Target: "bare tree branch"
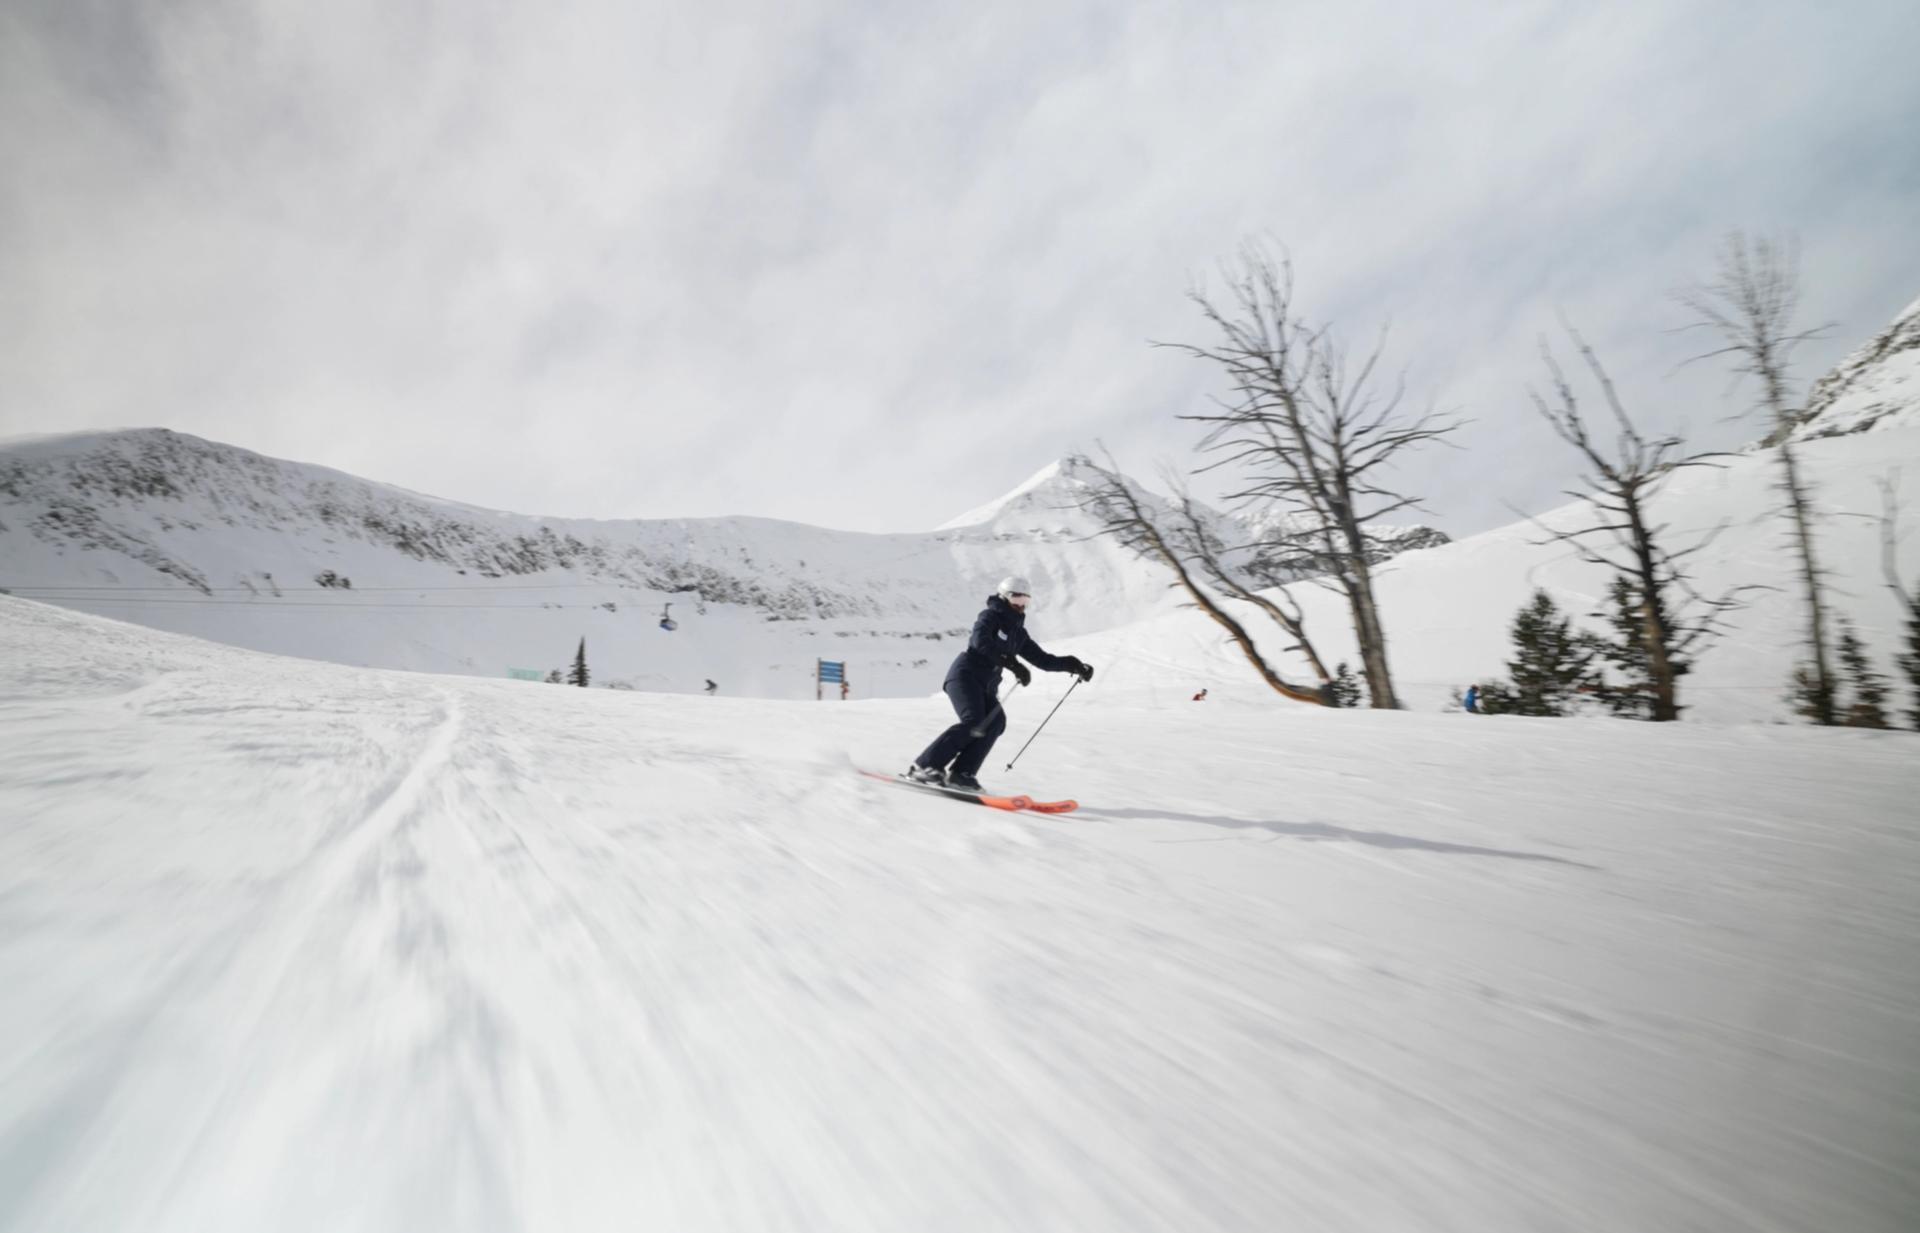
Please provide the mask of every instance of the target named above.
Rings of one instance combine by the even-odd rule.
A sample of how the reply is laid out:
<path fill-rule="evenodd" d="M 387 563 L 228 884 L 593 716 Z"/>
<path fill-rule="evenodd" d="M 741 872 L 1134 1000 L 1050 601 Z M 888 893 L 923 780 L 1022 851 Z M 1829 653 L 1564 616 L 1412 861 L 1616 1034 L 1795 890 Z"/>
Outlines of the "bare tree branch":
<path fill-rule="evenodd" d="M 1402 416 L 1404 378 L 1383 389 L 1375 385 L 1385 354 L 1386 330 L 1382 329 L 1366 352 L 1352 360 L 1324 326 L 1310 326 L 1295 312 L 1292 262 L 1251 241 L 1241 247 L 1236 266 L 1220 270 L 1227 292 L 1218 300 L 1197 289 L 1188 294 L 1217 334 L 1213 345 L 1164 344 L 1223 369 L 1230 393 L 1209 410 L 1179 417 L 1205 426 L 1198 449 L 1212 458 L 1200 471 L 1229 467 L 1249 473 L 1249 482 L 1226 499 L 1238 503 L 1268 502 L 1303 523 L 1284 544 L 1294 558 L 1313 563 L 1345 597 L 1374 707 L 1398 707 L 1373 577 L 1375 547 L 1366 534 L 1367 525 L 1387 514 L 1416 505 L 1417 500 L 1374 477 L 1407 450 L 1445 437 L 1460 424 L 1433 411 L 1409 420 Z"/>
<path fill-rule="evenodd" d="M 1878 478 L 1875 482 L 1881 493 L 1882 513 L 1879 520 L 1882 555 L 1882 569 L 1885 582 L 1900 600 L 1902 607 L 1911 611 L 1920 600 L 1908 592 L 1901 578 L 1898 567 L 1897 552 L 1900 536 L 1898 530 L 1899 511 L 1898 492 L 1900 473 L 1897 468 L 1888 475 Z"/>
<path fill-rule="evenodd" d="M 1796 247 L 1762 238 L 1751 242 L 1736 230 L 1725 241 L 1716 280 L 1675 293 L 1675 298 L 1697 318 L 1689 328 L 1708 328 L 1727 344 L 1694 359 L 1735 356 L 1735 376 L 1751 376 L 1759 383 L 1759 407 L 1769 416 L 1770 430 L 1766 443 L 1776 449 L 1793 530 L 1807 618 L 1809 705 L 1816 722 L 1836 725 L 1840 720 L 1835 703 L 1838 687 L 1830 662 L 1827 613 L 1814 536 L 1814 501 L 1811 483 L 1802 475 L 1790 439 L 1803 416 L 1790 397 L 1789 356 L 1798 343 L 1817 336 L 1824 330 L 1793 331 L 1790 327 L 1800 299 Z"/>
<path fill-rule="evenodd" d="M 1175 585 L 1185 590 L 1193 603 L 1226 631 L 1264 681 L 1275 691 L 1292 700 L 1328 705 L 1332 694 L 1324 687 L 1328 677 L 1304 632 L 1304 621 L 1296 605 L 1285 608 L 1245 590 L 1221 567 L 1211 538 L 1192 511 L 1191 503 L 1182 496 L 1168 517 L 1172 525 L 1163 530 L 1159 515 L 1147 505 L 1103 448 L 1104 466 L 1081 454 L 1070 460 L 1077 473 L 1091 475 L 1081 507 L 1100 522 L 1100 534 L 1110 536 L 1141 557 L 1159 562 L 1174 573 Z M 1260 653 L 1244 627 L 1212 597 L 1192 574 L 1191 561 L 1237 598 L 1247 598 L 1279 623 L 1306 655 L 1324 684 L 1318 689 L 1286 681 Z"/>
<path fill-rule="evenodd" d="M 1638 430 L 1597 354 L 1570 325 L 1568 334 L 1599 387 L 1616 431 L 1610 453 L 1596 442 L 1570 382 L 1543 340 L 1541 349 L 1552 387 L 1552 399 L 1529 389 L 1534 407 L 1557 435 L 1580 453 L 1593 471 L 1595 492 L 1585 497 L 1602 515 L 1592 524 L 1561 531 L 1532 520 L 1552 541 L 1571 545 L 1583 560 L 1606 568 L 1625 581 L 1633 615 L 1630 645 L 1608 654 L 1613 660 L 1643 666 L 1651 686 L 1647 700 L 1653 720 L 1670 721 L 1680 717 L 1676 680 L 1687 670 L 1684 657 L 1722 632 L 1722 617 L 1738 605 L 1737 592 L 1714 598 L 1699 595 L 1680 567 L 1680 561 L 1705 547 L 1723 528 L 1715 528 L 1706 538 L 1674 553 L 1659 541 L 1667 527 L 1651 522 L 1647 506 L 1670 476 L 1687 466 L 1714 465 L 1709 454 L 1683 454 L 1684 445 L 1677 436 L 1651 440 Z M 1624 559 L 1591 546 L 1592 537 L 1603 537 Z"/>

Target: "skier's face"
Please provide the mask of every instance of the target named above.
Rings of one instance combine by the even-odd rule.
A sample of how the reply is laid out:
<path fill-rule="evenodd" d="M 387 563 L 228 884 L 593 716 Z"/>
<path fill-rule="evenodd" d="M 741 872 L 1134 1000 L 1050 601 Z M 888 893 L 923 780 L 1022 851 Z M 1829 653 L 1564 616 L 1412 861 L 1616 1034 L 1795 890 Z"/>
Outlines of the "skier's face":
<path fill-rule="evenodd" d="M 1027 594 L 1013 593 L 1007 596 L 1008 603 L 1016 609 L 1023 611 L 1027 608 L 1030 598 Z"/>

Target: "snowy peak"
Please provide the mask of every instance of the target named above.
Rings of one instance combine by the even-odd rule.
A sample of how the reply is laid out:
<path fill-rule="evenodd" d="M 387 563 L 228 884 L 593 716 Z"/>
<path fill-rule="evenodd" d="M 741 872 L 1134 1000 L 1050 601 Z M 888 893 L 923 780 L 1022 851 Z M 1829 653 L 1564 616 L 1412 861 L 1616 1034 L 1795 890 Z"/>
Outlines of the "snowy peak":
<path fill-rule="evenodd" d="M 1038 529 L 1048 525 L 1065 528 L 1070 514 L 1078 509 L 1086 494 L 1087 484 L 1073 459 L 1065 458 L 1048 464 L 1031 477 L 1002 496 L 948 520 L 935 529 L 941 532 L 985 527 L 997 530 Z"/>
<path fill-rule="evenodd" d="M 1920 300 L 1915 300 L 1884 330 L 1811 387 L 1800 424 L 1793 432 L 1794 439 L 1803 440 L 1842 436 L 1877 429 L 1920 427 Z"/>
<path fill-rule="evenodd" d="M 600 520 L 544 518 L 473 507 L 159 428 L 0 441 L 0 590 L 271 652 L 377 666 L 490 675 L 554 667 L 554 656 L 590 636 L 601 680 L 654 690 L 697 691 L 712 677 L 733 693 L 810 698 L 817 658 L 850 662 L 861 697 L 918 693 L 998 579 L 1014 572 L 1031 578 L 1049 639 L 1107 629 L 1166 609 L 1172 602 L 1161 569 L 1104 540 L 1052 490 L 1073 477 L 1046 473 L 992 523 L 941 532 L 877 536 L 759 518 Z"/>
<path fill-rule="evenodd" d="M 1050 464 L 1005 495 L 947 522 L 942 529 L 989 533 L 1000 539 L 1085 539 L 1099 534 L 1098 518 L 1082 509 L 1095 476 L 1088 475 L 1084 465 L 1069 457 Z M 1298 536 L 1307 527 L 1304 515 L 1275 505 L 1251 506 L 1224 513 L 1196 500 L 1191 504 L 1195 516 L 1213 532 L 1228 550 L 1228 564 L 1248 566 L 1251 580 L 1304 577 L 1316 571 L 1312 557 L 1298 547 Z M 1368 525 L 1369 557 L 1376 564 L 1404 552 L 1440 546 L 1451 541 L 1443 532 L 1422 525 L 1396 526 Z M 1149 510 L 1169 514 L 1174 503 L 1168 497 L 1130 477 L 1123 477 Z"/>

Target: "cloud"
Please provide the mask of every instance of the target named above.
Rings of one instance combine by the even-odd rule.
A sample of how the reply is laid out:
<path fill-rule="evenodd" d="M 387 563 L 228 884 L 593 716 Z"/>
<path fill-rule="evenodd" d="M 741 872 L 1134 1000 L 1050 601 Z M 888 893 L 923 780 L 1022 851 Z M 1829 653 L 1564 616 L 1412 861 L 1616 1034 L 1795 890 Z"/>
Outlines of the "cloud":
<path fill-rule="evenodd" d="M 1539 337 L 1565 312 L 1595 342 L 1638 409 L 1718 445 L 1751 435 L 1721 422 L 1741 397 L 1704 367 L 1673 373 L 1689 347 L 1665 292 L 1708 271 L 1719 234 L 1731 226 L 1803 236 L 1809 317 L 1839 324 L 1803 361 L 1809 379 L 1920 292 L 1910 224 L 1920 204 L 1920 156 L 1904 126 L 1920 109 L 1910 5 L 1856 3 L 1841 18 L 1794 6 L 1504 5 L 1473 13 L 1428 6 L 1065 4 L 636 6 L 611 0 L 266 6 L 195 0 L 127 12 L 102 0 L 37 0 L 0 18 L 0 286 L 0 432 L 159 424 L 471 502 L 528 512 L 612 517 L 747 513 L 877 530 L 929 526 L 1016 483 L 1048 459 L 1102 436 L 1136 471 L 1189 451 L 1194 435 L 1172 417 L 1215 389 L 1214 373 L 1149 341 L 1203 336 L 1185 292 L 1252 233 L 1281 239 L 1297 260 L 1303 306 L 1361 340 L 1387 320 L 1411 389 L 1474 419 L 1462 445 L 1409 472 L 1450 530 L 1473 530 L 1549 500 L 1574 474 L 1525 404 Z"/>

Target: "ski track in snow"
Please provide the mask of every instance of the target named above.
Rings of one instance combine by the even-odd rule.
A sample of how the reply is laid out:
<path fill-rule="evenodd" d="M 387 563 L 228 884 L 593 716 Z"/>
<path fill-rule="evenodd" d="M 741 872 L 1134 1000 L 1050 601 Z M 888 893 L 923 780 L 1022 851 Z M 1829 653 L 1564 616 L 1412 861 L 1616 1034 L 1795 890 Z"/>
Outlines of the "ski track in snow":
<path fill-rule="evenodd" d="M 809 1229 L 1898 1230 L 1919 1209 L 1920 862 L 1911 735 L 1309 712 L 1302 708 L 1166 705 L 1084 689 L 1020 765 L 1019 788 L 1083 801 L 1064 819 L 990 813 L 860 780 L 845 762 L 891 770 L 946 720 L 939 700 L 820 705 L 624 694 L 347 669 L 209 646 L 0 596 L 0 1228 L 27 1230 Z M 1052 703 L 1019 702 L 1004 758 Z"/>

